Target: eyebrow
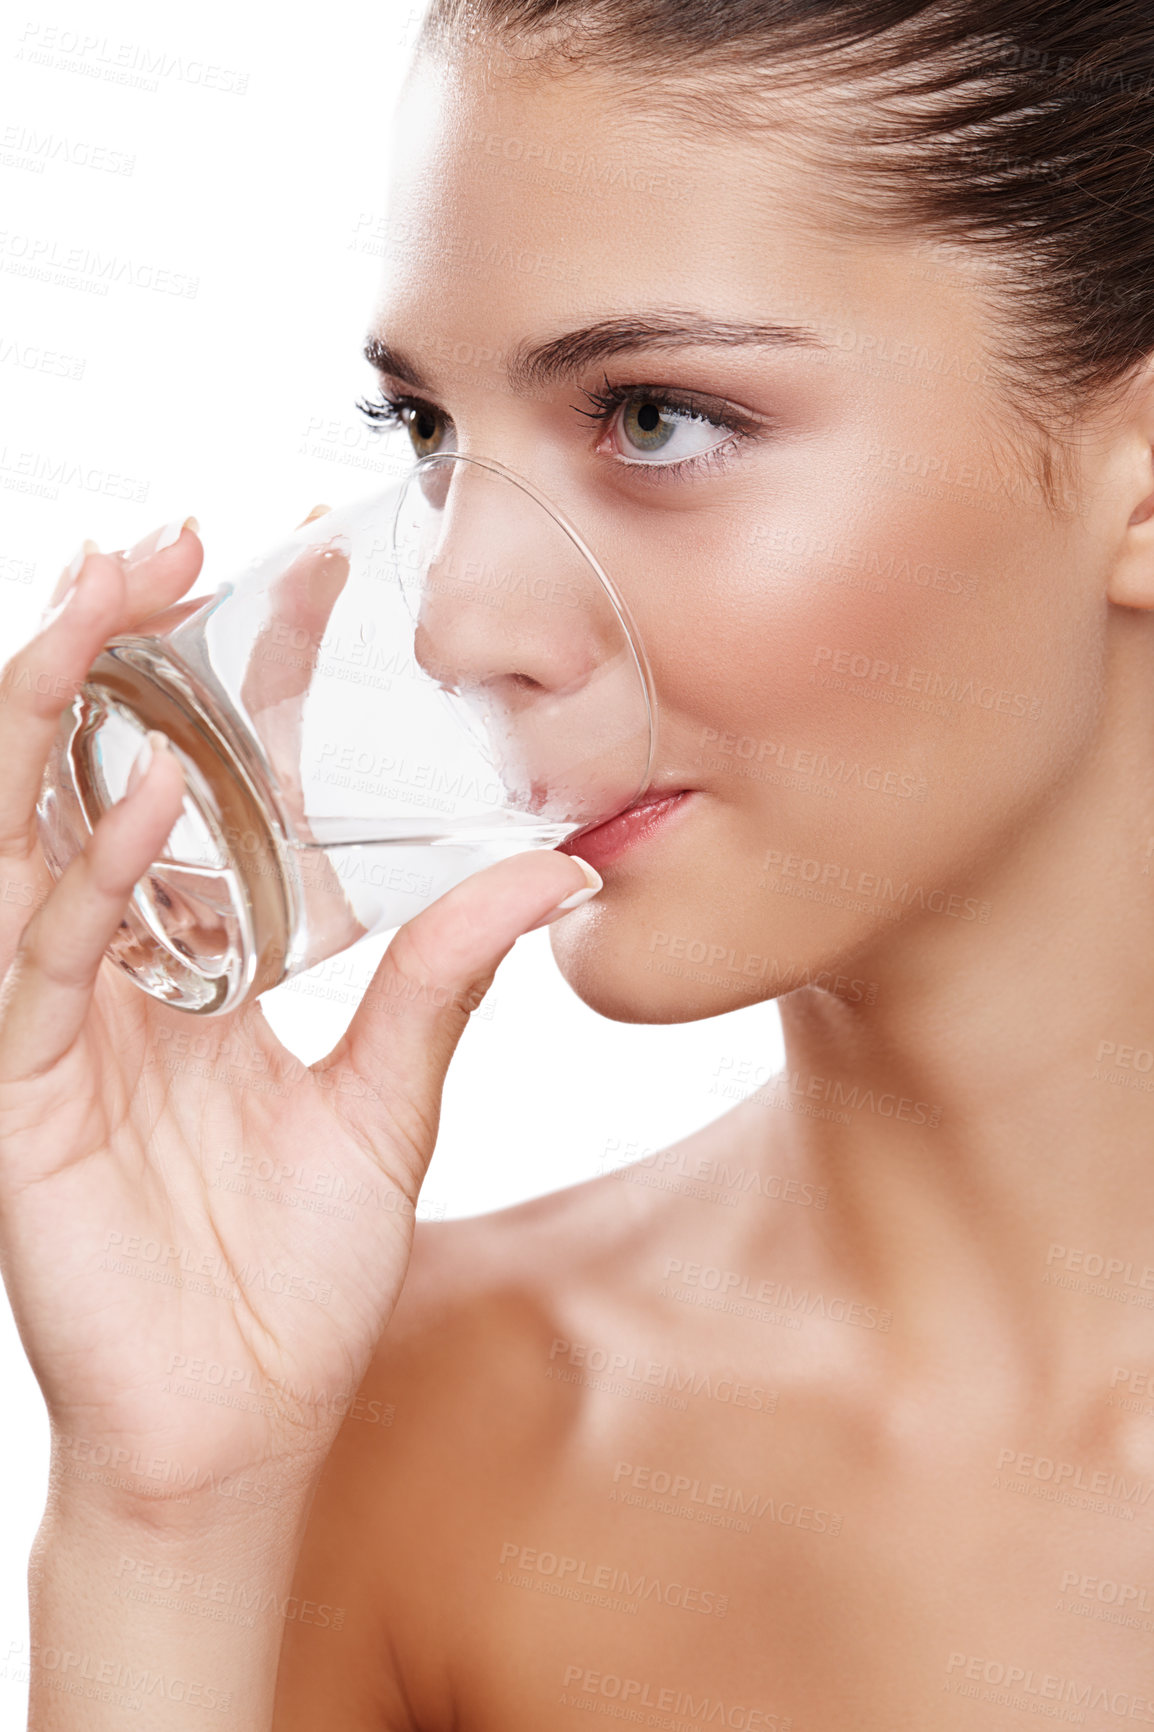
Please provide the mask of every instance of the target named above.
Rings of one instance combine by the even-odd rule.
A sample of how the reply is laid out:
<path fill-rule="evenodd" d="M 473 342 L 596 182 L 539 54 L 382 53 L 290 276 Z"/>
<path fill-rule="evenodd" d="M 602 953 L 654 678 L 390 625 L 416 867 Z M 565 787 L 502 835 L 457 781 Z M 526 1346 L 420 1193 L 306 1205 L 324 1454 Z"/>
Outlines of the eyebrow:
<path fill-rule="evenodd" d="M 669 313 L 603 319 L 539 342 L 516 344 L 506 359 L 506 376 L 512 392 L 523 395 L 553 384 L 569 382 L 594 363 L 641 349 L 659 349 L 693 345 L 720 347 L 829 347 L 810 326 L 720 321 L 691 314 Z M 429 390 L 434 388 L 411 358 L 374 334 L 364 343 L 364 357 L 379 371 L 415 388 Z"/>

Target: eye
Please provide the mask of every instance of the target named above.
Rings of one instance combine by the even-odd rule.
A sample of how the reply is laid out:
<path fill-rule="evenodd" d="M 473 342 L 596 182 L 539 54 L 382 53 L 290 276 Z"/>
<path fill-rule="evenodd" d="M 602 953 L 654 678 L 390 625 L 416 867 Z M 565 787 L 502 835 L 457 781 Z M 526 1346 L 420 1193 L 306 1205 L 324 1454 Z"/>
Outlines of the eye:
<path fill-rule="evenodd" d="M 742 446 L 771 436 L 771 427 L 721 398 L 705 398 L 659 385 L 612 385 L 606 377 L 603 393 L 581 388 L 582 395 L 595 406 L 591 411 L 573 405 L 575 412 L 611 430 L 616 449 L 612 459 L 617 467 L 631 470 L 638 480 L 669 483 L 726 470 Z M 445 412 L 429 401 L 404 394 L 391 395 L 382 390 L 377 400 L 359 398 L 356 407 L 376 429 L 405 428 L 416 458 L 456 448 L 454 423 Z"/>
<path fill-rule="evenodd" d="M 716 421 L 649 395 L 625 399 L 617 425 L 628 451 L 653 456 L 660 454 L 662 462 L 675 462 L 700 456 L 725 440 L 729 431 Z"/>
<path fill-rule="evenodd" d="M 604 392 L 582 389 L 582 395 L 595 406 L 591 411 L 575 407 L 575 412 L 610 428 L 617 451 L 615 463 L 652 482 L 672 481 L 725 469 L 741 444 L 765 434 L 765 427 L 722 399 L 704 399 L 663 386 L 611 384 L 606 377 Z"/>
<path fill-rule="evenodd" d="M 426 455 L 436 448 L 439 438 L 439 429 L 445 418 L 428 405 L 421 405 L 413 408 L 408 414 L 408 418 L 405 423 L 413 446 L 418 456 Z"/>
<path fill-rule="evenodd" d="M 415 455 L 420 458 L 440 449 L 441 428 L 452 427 L 452 422 L 441 410 L 424 400 L 402 394 L 390 395 L 382 391 L 378 399 L 360 398 L 355 406 L 378 431 L 402 427 L 407 431 Z"/>

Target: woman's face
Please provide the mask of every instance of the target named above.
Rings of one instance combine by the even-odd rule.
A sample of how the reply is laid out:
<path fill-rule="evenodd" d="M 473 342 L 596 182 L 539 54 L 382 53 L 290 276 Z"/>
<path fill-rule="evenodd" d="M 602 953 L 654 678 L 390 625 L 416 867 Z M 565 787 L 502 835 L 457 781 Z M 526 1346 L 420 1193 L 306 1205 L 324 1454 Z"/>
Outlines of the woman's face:
<path fill-rule="evenodd" d="M 840 233 L 819 181 L 777 146 L 676 123 L 592 74 L 530 84 L 418 61 L 400 107 L 384 286 L 373 334 L 418 366 L 425 389 L 382 372 L 383 390 L 431 405 L 410 431 L 420 452 L 451 448 L 496 457 L 534 482 L 582 531 L 625 597 L 650 657 L 659 701 L 658 788 L 692 790 L 648 836 L 603 863 L 603 893 L 551 930 L 556 961 L 579 996 L 609 1018 L 663 1023 L 719 1014 L 810 982 L 850 1003 L 867 1003 L 897 945 L 982 929 L 999 868 L 1088 747 L 1107 632 L 1101 506 L 1051 512 L 1030 480 L 987 368 L 993 338 L 976 262 L 911 240 L 868 242 Z M 515 350 L 593 327 L 619 339 L 608 349 L 586 342 L 570 375 L 515 389 L 504 369 Z M 640 319 L 703 325 L 696 337 L 621 341 L 625 325 Z M 629 397 L 600 424 L 580 413 L 606 382 Z M 769 341 L 767 326 L 808 329 L 810 341 Z"/>

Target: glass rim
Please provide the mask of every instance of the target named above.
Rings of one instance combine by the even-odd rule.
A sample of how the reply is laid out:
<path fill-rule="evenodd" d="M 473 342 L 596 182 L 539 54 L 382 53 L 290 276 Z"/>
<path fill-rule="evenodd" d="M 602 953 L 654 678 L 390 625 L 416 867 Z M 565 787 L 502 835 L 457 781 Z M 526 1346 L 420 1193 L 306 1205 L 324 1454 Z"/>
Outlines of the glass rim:
<path fill-rule="evenodd" d="M 642 798 L 650 786 L 657 754 L 657 707 L 655 681 L 644 645 L 627 604 L 580 533 L 558 506 L 525 477 L 498 460 L 470 453 L 449 451 L 430 453 L 416 459 L 401 481 L 391 527 L 391 541 L 396 546 L 398 519 L 411 482 L 418 474 L 439 464 L 471 463 L 499 474 L 521 489 L 553 518 L 593 568 L 618 618 L 642 688 L 648 726 L 648 752 L 639 790 L 632 803 Z"/>

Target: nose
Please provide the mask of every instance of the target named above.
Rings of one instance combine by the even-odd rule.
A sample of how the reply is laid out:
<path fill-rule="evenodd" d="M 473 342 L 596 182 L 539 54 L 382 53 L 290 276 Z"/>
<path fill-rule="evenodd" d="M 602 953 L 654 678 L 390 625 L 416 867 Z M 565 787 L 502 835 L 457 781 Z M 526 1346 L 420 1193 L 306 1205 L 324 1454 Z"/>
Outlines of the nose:
<path fill-rule="evenodd" d="M 608 812 L 634 798 L 638 770 L 648 750 L 646 701 L 630 637 L 594 562 L 545 497 L 501 466 L 456 453 L 414 474 L 398 517 L 399 533 L 415 537 L 401 561 L 415 587 L 413 652 L 418 665 L 465 707 L 468 725 L 501 775 L 516 805 L 541 817 L 586 817 L 591 810 Z"/>
<path fill-rule="evenodd" d="M 594 568 L 545 505 L 502 472 L 460 458 L 442 463 L 413 479 L 425 503 L 414 654 L 425 673 L 453 692 L 485 694 L 485 702 L 515 714 L 544 699 L 577 694 L 620 643 L 621 627 Z"/>

